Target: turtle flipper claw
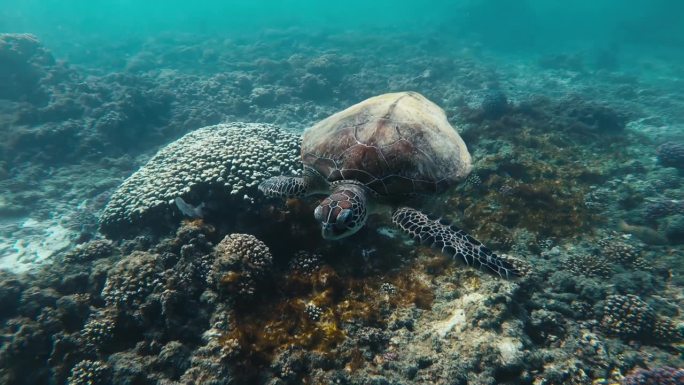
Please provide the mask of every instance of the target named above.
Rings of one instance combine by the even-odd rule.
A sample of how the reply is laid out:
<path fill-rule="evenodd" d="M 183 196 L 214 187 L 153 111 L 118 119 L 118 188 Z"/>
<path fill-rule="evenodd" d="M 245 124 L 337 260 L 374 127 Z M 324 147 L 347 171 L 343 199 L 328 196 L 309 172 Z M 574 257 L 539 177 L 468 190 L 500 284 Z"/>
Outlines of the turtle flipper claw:
<path fill-rule="evenodd" d="M 305 196 L 307 192 L 307 184 L 304 178 L 298 177 L 275 176 L 265 180 L 259 184 L 258 189 L 265 195 L 270 197 L 291 198 L 296 198 Z"/>
<path fill-rule="evenodd" d="M 515 276 L 523 276 L 526 272 L 524 266 L 515 263 L 516 261 L 507 257 L 495 254 L 474 238 L 456 227 L 443 224 L 438 220 L 432 220 L 425 214 L 417 210 L 407 207 L 401 207 L 392 214 L 392 221 L 413 238 L 424 244 L 428 244 L 441 250 L 441 252 L 454 258 L 463 260 L 467 265 L 486 268 L 502 277 L 509 278 Z"/>

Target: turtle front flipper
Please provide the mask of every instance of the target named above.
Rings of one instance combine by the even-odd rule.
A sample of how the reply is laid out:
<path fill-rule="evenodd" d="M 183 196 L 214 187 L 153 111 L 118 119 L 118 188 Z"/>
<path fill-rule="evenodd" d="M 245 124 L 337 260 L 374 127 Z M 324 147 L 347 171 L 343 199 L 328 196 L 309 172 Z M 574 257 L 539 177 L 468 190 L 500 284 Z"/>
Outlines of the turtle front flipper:
<path fill-rule="evenodd" d="M 525 269 L 521 264 L 515 264 L 514 260 L 495 254 L 481 243 L 462 230 L 442 223 L 438 220 L 432 220 L 425 214 L 417 210 L 407 207 L 401 207 L 393 213 L 391 221 L 414 238 L 425 244 L 429 244 L 433 247 L 441 249 L 441 252 L 454 258 L 463 260 L 468 265 L 476 267 L 484 267 L 505 278 L 524 275 Z"/>
<path fill-rule="evenodd" d="M 299 177 L 276 176 L 265 180 L 259 184 L 258 189 L 265 195 L 270 197 L 291 198 L 300 198 L 307 195 L 309 188 L 305 178 Z"/>

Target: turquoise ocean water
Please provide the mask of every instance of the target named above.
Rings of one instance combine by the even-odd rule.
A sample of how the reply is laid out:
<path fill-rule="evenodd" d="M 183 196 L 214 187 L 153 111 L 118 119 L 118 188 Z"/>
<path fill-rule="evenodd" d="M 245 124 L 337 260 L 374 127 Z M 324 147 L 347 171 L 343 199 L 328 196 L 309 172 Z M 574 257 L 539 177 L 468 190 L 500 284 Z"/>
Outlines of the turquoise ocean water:
<path fill-rule="evenodd" d="M 16 2 L 4 1 L 0 10 L 3 30 L 33 32 L 67 52 L 76 51 L 79 44 L 92 39 L 110 43 L 153 36 L 161 33 L 246 34 L 272 29 L 297 27 L 312 31 L 372 31 L 382 28 L 390 32 L 419 35 L 436 29 L 446 31 L 440 37 L 446 40 L 468 36 L 479 37 L 485 45 L 520 50 L 551 50 L 570 45 L 575 47 L 608 44 L 643 44 L 646 55 L 648 47 L 657 50 L 664 46 L 675 47 L 682 44 L 682 5 L 674 0 L 586 1 L 578 1 L 570 5 L 555 1 L 432 1 L 428 3 L 413 1 L 355 1 L 325 4 L 315 1 L 152 1 L 143 3 L 131 1 L 57 1 L 24 0 Z"/>

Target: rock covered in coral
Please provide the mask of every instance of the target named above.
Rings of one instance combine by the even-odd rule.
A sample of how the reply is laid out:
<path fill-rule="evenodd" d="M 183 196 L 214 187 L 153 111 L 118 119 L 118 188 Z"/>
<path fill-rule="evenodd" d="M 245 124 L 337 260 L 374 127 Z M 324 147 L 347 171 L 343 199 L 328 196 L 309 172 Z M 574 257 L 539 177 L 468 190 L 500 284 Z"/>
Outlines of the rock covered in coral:
<path fill-rule="evenodd" d="M 114 329 L 116 324 L 116 320 L 114 312 L 107 309 L 98 312 L 94 312 L 84 325 L 81 331 L 81 337 L 85 346 L 98 350 L 105 346 L 113 340 L 114 336 Z"/>
<path fill-rule="evenodd" d="M 610 105 L 593 100 L 586 99 L 578 95 L 571 95 L 556 103 L 552 103 L 544 98 L 535 98 L 521 103 L 514 109 L 525 114 L 545 115 L 551 112 L 547 124 L 557 129 L 575 133 L 617 134 L 624 130 L 628 120 L 627 116 Z M 540 110 L 541 106 L 545 111 Z"/>
<path fill-rule="evenodd" d="M 161 274 L 163 270 L 158 255 L 135 251 L 117 263 L 109 273 L 104 287 L 102 291 L 102 296 L 108 306 L 124 307 L 143 302 L 149 294 L 153 292 L 161 282 Z"/>
<path fill-rule="evenodd" d="M 181 384 L 189 384 L 227 385 L 234 382 L 233 370 L 229 364 L 230 360 L 238 354 L 240 349 L 238 341 L 232 338 L 226 337 L 227 333 L 231 326 L 232 318 L 231 311 L 223 306 L 218 306 L 210 320 L 211 328 L 205 331 L 202 336 L 204 344 L 195 350 L 189 360 L 191 365 L 182 375 L 180 379 Z"/>
<path fill-rule="evenodd" d="M 679 369 L 668 366 L 651 369 L 639 369 L 625 377 L 621 382 L 621 385 L 679 385 L 684 384 L 684 369 L 680 368 Z"/>
<path fill-rule="evenodd" d="M 250 296 L 255 293 L 256 287 L 272 268 L 273 260 L 270 250 L 264 243 L 253 236 L 248 234 L 229 234 L 215 248 L 215 260 L 209 276 L 210 283 L 221 293 L 232 293 L 241 296 Z"/>
<path fill-rule="evenodd" d="M 604 315 L 602 319 L 602 326 L 606 332 L 615 335 L 626 338 L 638 338 L 649 335 L 652 331 L 656 316 L 654 310 L 645 302 L 635 295 L 614 295 L 607 298 L 604 308 Z"/>
<path fill-rule="evenodd" d="M 665 222 L 665 234 L 670 243 L 675 244 L 680 244 L 684 243 L 684 214 L 680 214 L 669 217 Z"/>
<path fill-rule="evenodd" d="M 218 385 L 228 385 L 232 384 L 234 380 L 231 368 L 220 359 L 222 347 L 218 343 L 214 343 L 198 348 L 195 355 L 191 359 L 192 365 L 188 370 L 184 372 L 180 380 L 180 384 L 189 385 L 195 384 Z"/>
<path fill-rule="evenodd" d="M 46 100 L 48 96 L 45 90 L 41 86 L 41 81 L 49 75 L 46 67 L 54 65 L 55 61 L 51 54 L 42 46 L 36 36 L 29 34 L 0 34 L 0 99 L 7 99 L 19 101 L 41 102 Z"/>
<path fill-rule="evenodd" d="M 72 369 L 69 377 L 67 381 L 68 385 L 105 385 L 111 383 L 110 374 L 110 370 L 106 363 L 102 361 L 84 360 L 75 365 Z"/>
<path fill-rule="evenodd" d="M 650 305 L 637 296 L 636 295 L 613 295 L 608 297 L 603 309 L 603 317 L 601 321 L 602 328 L 609 334 L 630 340 L 654 341 L 660 343 L 671 343 L 682 339 L 682 333 L 672 321 L 658 316 Z"/>
<path fill-rule="evenodd" d="M 610 106 L 594 102 L 588 102 L 576 97 L 571 97 L 566 100 L 566 108 L 565 112 L 568 118 L 575 122 L 574 128 L 594 131 L 600 133 L 614 133 L 622 131 L 625 127 L 627 122 L 627 117 Z"/>
<path fill-rule="evenodd" d="M 564 260 L 561 264 L 563 268 L 574 273 L 574 274 L 583 275 L 590 277 L 608 277 L 612 274 L 613 268 L 605 259 L 589 254 L 583 254 L 579 255 L 573 255 Z"/>
<path fill-rule="evenodd" d="M 310 253 L 304 250 L 300 250 L 295 253 L 293 259 L 289 262 L 289 267 L 292 273 L 308 276 L 320 268 L 322 263 L 321 258 L 323 257 L 317 253 Z"/>
<path fill-rule="evenodd" d="M 10 272 L 4 270 L 0 270 L 0 319 L 13 315 L 18 305 L 19 305 L 22 293 L 26 286 L 18 276 Z"/>
<path fill-rule="evenodd" d="M 161 348 L 158 356 L 159 360 L 159 366 L 168 373 L 170 377 L 174 378 L 178 377 L 189 368 L 191 351 L 189 347 L 178 341 L 170 341 Z"/>
<path fill-rule="evenodd" d="M 166 220 L 165 215 L 173 214 L 180 215 L 176 197 L 188 202 L 188 207 L 198 206 L 209 199 L 219 200 L 230 197 L 252 199 L 257 196 L 256 187 L 261 180 L 273 175 L 288 175 L 299 173 L 299 136 L 269 124 L 247 123 L 231 123 L 205 127 L 192 132 L 163 148 L 145 165 L 130 177 L 113 193 L 100 219 L 101 231 L 110 236 L 116 236 L 117 232 L 133 225 L 149 225 Z"/>
<path fill-rule="evenodd" d="M 670 189 L 675 189 L 680 187 L 683 182 L 678 170 L 674 168 L 665 167 L 663 168 L 659 168 L 654 170 L 648 174 L 648 181 L 659 191 Z"/>
<path fill-rule="evenodd" d="M 480 107 L 485 118 L 492 119 L 496 119 L 504 115 L 509 109 L 509 103 L 508 99 L 504 93 L 500 90 L 491 90 L 486 93 L 483 99 Z"/>
<path fill-rule="evenodd" d="M 598 241 L 602 256 L 613 262 L 628 266 L 630 266 L 641 258 L 640 250 L 636 247 L 612 237 L 602 239 Z"/>
<path fill-rule="evenodd" d="M 672 142 L 667 142 L 660 145 L 657 149 L 657 156 L 659 161 L 663 166 L 670 167 L 674 167 L 678 169 L 684 169 L 684 143 Z"/>
<path fill-rule="evenodd" d="M 684 213 L 684 202 L 680 201 L 672 200 L 665 200 L 662 199 L 652 202 L 651 202 L 644 207 L 644 213 L 645 219 L 649 222 L 654 223 L 663 218 L 680 213 Z"/>
<path fill-rule="evenodd" d="M 113 244 L 110 240 L 102 239 L 87 242 L 72 249 L 64 256 L 65 262 L 80 263 L 91 261 L 108 256 L 115 250 Z"/>
<path fill-rule="evenodd" d="M 667 318 L 663 317 L 657 317 L 654 322 L 652 334 L 654 339 L 661 342 L 676 342 L 684 340 L 684 333 L 683 329 L 677 326 L 674 322 Z"/>

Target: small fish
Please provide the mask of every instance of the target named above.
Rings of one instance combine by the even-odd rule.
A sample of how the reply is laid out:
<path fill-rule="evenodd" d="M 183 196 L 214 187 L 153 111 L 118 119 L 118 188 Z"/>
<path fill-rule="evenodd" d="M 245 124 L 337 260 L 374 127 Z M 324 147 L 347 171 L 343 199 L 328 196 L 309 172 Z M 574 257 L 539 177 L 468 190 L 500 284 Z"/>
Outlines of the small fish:
<path fill-rule="evenodd" d="M 644 226 L 630 225 L 623 221 L 619 221 L 618 228 L 622 231 L 633 235 L 644 243 L 654 245 L 662 245 L 668 243 L 667 239 L 661 234 L 657 231 L 648 227 Z"/>
<path fill-rule="evenodd" d="M 203 210 L 205 206 L 204 203 L 194 206 L 186 202 L 180 197 L 176 197 L 174 201 L 176 205 L 181 212 L 183 214 L 189 217 L 194 218 L 201 218 L 203 215 Z"/>

